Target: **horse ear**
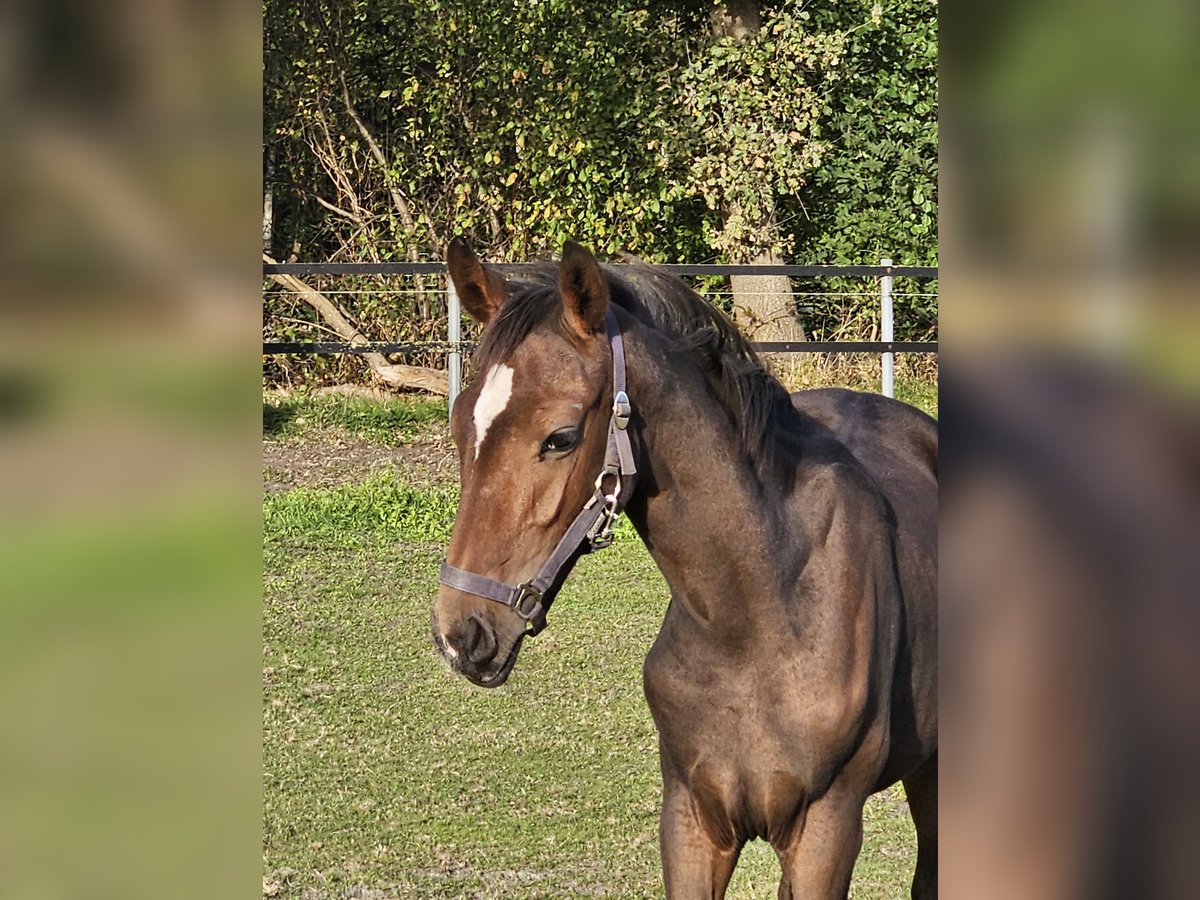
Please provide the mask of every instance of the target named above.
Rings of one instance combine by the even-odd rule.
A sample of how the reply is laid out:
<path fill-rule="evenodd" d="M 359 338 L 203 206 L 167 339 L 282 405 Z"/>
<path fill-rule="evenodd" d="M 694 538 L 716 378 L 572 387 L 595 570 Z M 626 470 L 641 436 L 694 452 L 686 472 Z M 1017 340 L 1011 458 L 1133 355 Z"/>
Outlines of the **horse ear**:
<path fill-rule="evenodd" d="M 582 246 L 572 241 L 567 241 L 564 245 L 559 273 L 559 286 L 564 306 L 564 317 L 567 323 L 580 337 L 587 338 L 603 329 L 605 316 L 609 302 L 609 288 L 597 262 L 590 252 Z"/>
<path fill-rule="evenodd" d="M 459 235 L 451 241 L 447 250 L 447 263 L 449 274 L 462 305 L 473 318 L 486 325 L 507 298 L 509 293 L 508 285 L 503 276 L 481 264 L 465 239 Z"/>

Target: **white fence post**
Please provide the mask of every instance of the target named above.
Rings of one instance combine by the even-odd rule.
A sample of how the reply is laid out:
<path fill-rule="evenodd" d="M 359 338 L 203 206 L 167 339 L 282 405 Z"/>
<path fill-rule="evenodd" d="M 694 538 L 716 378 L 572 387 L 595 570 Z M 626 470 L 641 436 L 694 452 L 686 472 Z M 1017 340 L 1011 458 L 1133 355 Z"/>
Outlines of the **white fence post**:
<path fill-rule="evenodd" d="M 881 276 L 881 339 L 885 342 L 892 342 L 894 338 L 893 311 L 893 278 L 890 273 Z M 881 381 L 882 393 L 888 397 L 894 397 L 894 354 L 890 352 L 884 352 L 881 359 Z M 892 267 L 892 260 L 884 257 L 881 261 L 881 266 L 888 268 Z"/>
<path fill-rule="evenodd" d="M 457 397 L 461 390 L 461 370 L 462 358 L 459 344 L 461 337 L 461 321 L 460 302 L 452 280 L 447 273 L 447 297 L 448 327 L 447 338 L 450 345 L 448 356 L 448 370 L 449 390 L 448 405 L 451 412 Z"/>

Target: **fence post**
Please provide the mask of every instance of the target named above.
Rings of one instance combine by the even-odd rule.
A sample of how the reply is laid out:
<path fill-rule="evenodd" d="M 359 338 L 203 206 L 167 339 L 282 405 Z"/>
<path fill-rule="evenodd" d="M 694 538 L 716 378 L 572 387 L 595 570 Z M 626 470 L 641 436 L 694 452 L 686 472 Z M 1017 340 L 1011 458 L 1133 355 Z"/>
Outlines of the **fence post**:
<path fill-rule="evenodd" d="M 881 275 L 881 341 L 890 342 L 894 340 L 893 310 L 893 278 L 889 272 Z M 894 397 L 894 354 L 890 352 L 884 352 L 881 359 L 881 384 L 883 396 Z M 889 269 L 892 265 L 892 260 L 884 257 L 881 261 L 881 266 Z"/>
<path fill-rule="evenodd" d="M 447 339 L 450 344 L 448 356 L 448 374 L 449 386 L 448 407 L 452 411 L 454 403 L 461 390 L 461 350 L 459 344 L 461 337 L 461 319 L 460 302 L 452 280 L 446 273 L 448 322 Z"/>

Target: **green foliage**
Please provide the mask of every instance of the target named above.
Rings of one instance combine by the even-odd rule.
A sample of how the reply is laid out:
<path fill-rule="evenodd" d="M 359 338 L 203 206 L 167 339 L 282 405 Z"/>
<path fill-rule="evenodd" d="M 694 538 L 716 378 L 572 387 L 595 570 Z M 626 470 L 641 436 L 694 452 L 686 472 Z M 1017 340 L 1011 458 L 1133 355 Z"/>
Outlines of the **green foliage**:
<path fill-rule="evenodd" d="M 806 5 L 814 30 L 840 29 L 846 38 L 837 78 L 824 85 L 822 115 L 816 132 L 827 149 L 800 192 L 779 195 L 777 213 L 783 232 L 782 240 L 794 247 L 794 261 L 805 264 L 872 264 L 887 256 L 900 265 L 937 265 L 938 106 L 937 97 L 937 0 L 907 0 L 885 4 L 876 0 L 855 0 L 849 3 L 825 1 Z M 895 291 L 896 339 L 925 340 L 937 337 L 937 283 L 896 280 Z M 810 333 L 832 335 L 850 304 L 833 299 L 807 315 Z M 829 279 L 820 286 L 828 291 L 863 291 L 863 284 L 843 279 Z M 868 335 L 861 329 L 846 338 Z"/>
<path fill-rule="evenodd" d="M 704 223 L 706 241 L 728 261 L 747 261 L 768 252 L 780 255 L 792 249 L 791 242 L 783 240 L 775 218 L 776 201 L 780 195 L 797 195 L 828 149 L 818 137 L 826 90 L 839 78 L 838 65 L 845 48 L 845 35 L 837 28 L 816 32 L 809 27 L 810 14 L 794 4 L 785 4 L 755 34 L 743 38 L 721 37 L 697 54 L 681 76 L 681 108 L 692 117 L 697 146 L 689 170 L 693 191 L 703 198 L 710 213 Z"/>
<path fill-rule="evenodd" d="M 476 3 L 468 0 L 265 0 L 264 154 L 275 208 L 275 255 L 344 260 L 439 259 L 453 234 L 470 234 L 483 259 L 526 259 L 555 253 L 567 237 L 582 241 L 603 255 L 626 249 L 652 261 L 744 261 L 770 250 L 798 263 L 870 263 L 888 255 L 900 264 L 936 264 L 937 142 L 937 8 L 935 0 L 761 1 L 761 30 L 740 40 L 714 37 L 710 4 L 644 4 L 633 0 Z M 382 289 L 362 278 L 315 284 L 349 292 L 336 298 L 365 335 L 403 340 L 439 338 L 446 313 L 434 278 L 415 278 Z M 291 360 L 271 360 L 266 376 L 290 384 L 361 378 L 364 363 L 350 358 Z M 281 340 L 319 335 L 312 310 L 285 293 L 267 294 L 265 333 Z M 897 284 L 897 338 L 924 338 L 936 331 L 936 301 Z M 808 330 L 815 336 L 839 333 L 852 300 L 808 311 Z M 823 282 L 822 289 L 862 291 L 851 283 Z M 409 364 L 440 365 L 440 359 L 407 358 Z"/>
<path fill-rule="evenodd" d="M 687 49 L 673 34 L 676 19 L 652 16 L 639 4 L 384 2 L 315 3 L 301 8 L 287 0 L 267 0 L 268 58 L 290 59 L 292 70 L 268 87 L 268 115 L 280 118 L 274 135 L 285 148 L 288 168 L 299 162 L 307 171 L 290 181 L 302 224 L 324 220 L 324 228 L 309 230 L 323 247 L 304 240 L 308 252 L 366 251 L 365 240 L 384 258 L 412 246 L 435 258 L 453 233 L 471 233 L 497 257 L 524 257 L 558 248 L 568 236 L 588 243 L 603 253 L 624 249 L 652 254 L 694 255 L 688 203 L 679 204 L 678 219 L 664 230 L 662 213 L 683 193 L 666 138 L 673 106 L 665 80 Z M 387 171 L 376 165 L 339 92 L 344 77 L 357 113 L 387 154 Z M 353 213 L 357 204 L 380 215 L 365 228 L 329 217 L 327 208 L 315 205 L 317 196 Z M 394 207 L 393 188 L 408 206 L 410 222 Z"/>
<path fill-rule="evenodd" d="M 789 222 L 804 262 L 871 264 L 886 256 L 901 265 L 937 265 L 937 0 L 907 0 L 884 5 L 876 0 L 857 0 L 848 4 L 827 2 L 810 5 L 816 29 L 843 28 L 847 37 L 840 77 L 827 85 L 820 133 L 830 147 L 804 190 L 790 202 Z"/>
<path fill-rule="evenodd" d="M 913 264 L 932 260 L 936 183 L 936 6 L 929 0 L 907 0 L 893 5 L 762 3 L 762 30 L 744 41 L 714 38 L 705 8 L 648 9 L 638 2 L 469 3 L 461 0 L 266 1 L 266 140 L 275 154 L 279 247 L 299 241 L 307 257 L 342 254 L 406 258 L 410 249 L 435 258 L 453 233 L 473 233 L 497 257 L 520 258 L 557 249 L 570 236 L 605 253 L 625 249 L 659 259 L 739 258 L 770 242 L 814 260 L 860 262 L 884 251 Z M 386 156 L 380 167 L 341 96 L 343 79 L 353 108 Z M 764 214 L 778 201 L 789 209 L 782 236 L 764 233 Z M 318 197 L 361 220 L 340 216 L 317 202 Z"/>

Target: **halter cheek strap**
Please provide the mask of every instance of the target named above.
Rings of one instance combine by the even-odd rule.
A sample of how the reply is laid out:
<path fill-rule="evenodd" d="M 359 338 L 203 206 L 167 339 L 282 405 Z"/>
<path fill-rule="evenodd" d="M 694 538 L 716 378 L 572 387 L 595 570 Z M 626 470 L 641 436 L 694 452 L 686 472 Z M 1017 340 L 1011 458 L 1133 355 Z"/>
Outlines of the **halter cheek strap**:
<path fill-rule="evenodd" d="M 611 309 L 606 312 L 605 325 L 613 361 L 613 406 L 608 431 L 604 466 L 596 479 L 594 493 L 576 517 L 536 575 L 528 581 L 515 586 L 457 568 L 445 561 L 441 564 L 440 581 L 448 587 L 503 604 L 514 610 L 527 624 L 527 635 L 534 636 L 546 627 L 546 615 L 560 585 L 579 556 L 611 545 L 613 541 L 613 526 L 634 490 L 637 472 L 628 429 L 633 410 L 626 389 L 626 372 L 623 342 L 618 323 Z"/>

